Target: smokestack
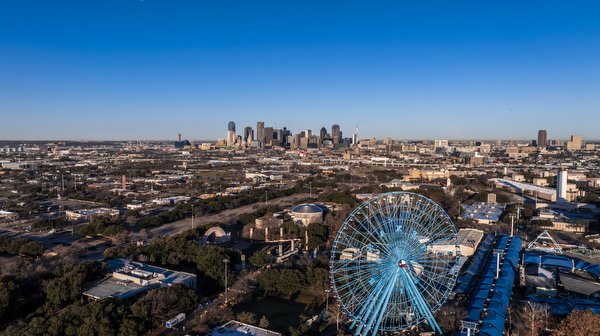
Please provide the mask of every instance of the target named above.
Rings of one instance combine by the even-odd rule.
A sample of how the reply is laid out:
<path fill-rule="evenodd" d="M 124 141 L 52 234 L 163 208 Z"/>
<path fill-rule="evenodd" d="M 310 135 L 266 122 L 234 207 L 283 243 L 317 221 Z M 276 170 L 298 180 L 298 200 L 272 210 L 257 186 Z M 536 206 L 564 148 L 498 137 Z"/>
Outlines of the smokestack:
<path fill-rule="evenodd" d="M 121 189 L 126 189 L 126 175 L 122 175 L 121 180 Z"/>

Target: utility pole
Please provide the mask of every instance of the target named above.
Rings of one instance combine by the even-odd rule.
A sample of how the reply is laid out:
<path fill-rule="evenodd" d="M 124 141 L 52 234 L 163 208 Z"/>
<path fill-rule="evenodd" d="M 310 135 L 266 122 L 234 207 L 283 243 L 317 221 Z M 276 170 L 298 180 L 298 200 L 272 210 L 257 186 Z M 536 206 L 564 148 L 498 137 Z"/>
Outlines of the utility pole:
<path fill-rule="evenodd" d="M 227 278 L 227 265 L 229 261 L 228 259 L 223 259 L 224 265 L 225 265 L 224 269 L 225 275 L 224 277 L 225 281 L 225 306 L 227 303 L 227 295 L 228 291 Z"/>

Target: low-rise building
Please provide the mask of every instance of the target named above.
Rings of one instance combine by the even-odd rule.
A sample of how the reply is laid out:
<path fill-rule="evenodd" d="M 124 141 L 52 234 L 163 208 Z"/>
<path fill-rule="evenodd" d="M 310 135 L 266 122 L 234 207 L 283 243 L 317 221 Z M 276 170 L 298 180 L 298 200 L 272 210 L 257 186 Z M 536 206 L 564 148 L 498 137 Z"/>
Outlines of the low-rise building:
<path fill-rule="evenodd" d="M 88 221 L 93 219 L 98 218 L 104 217 L 114 219 L 119 216 L 119 210 L 115 209 L 105 208 L 98 208 L 94 209 L 70 210 L 65 211 L 65 215 L 68 221 Z"/>
<path fill-rule="evenodd" d="M 238 336 L 242 335 L 253 336 L 281 336 L 281 334 L 277 332 L 272 331 L 237 321 L 232 320 L 227 323 L 210 331 L 206 336 Z"/>
<path fill-rule="evenodd" d="M 124 259 L 111 259 L 108 263 L 112 272 L 109 277 L 95 283 L 83 292 L 84 295 L 96 300 L 102 300 L 107 298 L 126 299 L 143 293 L 153 288 L 162 287 L 166 287 L 179 284 L 188 287 L 196 287 L 196 275 L 184 272 L 180 272 L 136 262 L 131 262 Z"/>
<path fill-rule="evenodd" d="M 479 244 L 483 238 L 484 234 L 483 230 L 473 229 L 460 229 L 458 232 L 458 240 L 455 239 L 439 244 L 432 244 L 428 246 L 428 252 L 446 255 L 456 255 L 456 245 L 458 241 L 459 251 L 460 255 L 468 257 L 474 254 Z"/>
<path fill-rule="evenodd" d="M 505 209 L 505 205 L 499 204 L 489 204 L 482 202 L 476 202 L 470 205 L 463 205 L 463 212 L 460 216 L 464 219 L 470 219 L 474 220 L 479 224 L 492 224 L 497 222 L 500 218 Z"/>

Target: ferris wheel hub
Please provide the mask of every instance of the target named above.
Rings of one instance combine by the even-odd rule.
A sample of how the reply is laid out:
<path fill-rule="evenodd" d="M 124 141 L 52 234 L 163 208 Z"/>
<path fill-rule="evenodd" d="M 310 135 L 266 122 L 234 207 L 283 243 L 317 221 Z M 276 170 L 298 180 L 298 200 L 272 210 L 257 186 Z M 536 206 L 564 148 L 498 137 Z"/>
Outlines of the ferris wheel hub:
<path fill-rule="evenodd" d="M 405 260 L 400 260 L 398 264 L 400 268 L 404 268 L 408 265 L 407 264 Z"/>

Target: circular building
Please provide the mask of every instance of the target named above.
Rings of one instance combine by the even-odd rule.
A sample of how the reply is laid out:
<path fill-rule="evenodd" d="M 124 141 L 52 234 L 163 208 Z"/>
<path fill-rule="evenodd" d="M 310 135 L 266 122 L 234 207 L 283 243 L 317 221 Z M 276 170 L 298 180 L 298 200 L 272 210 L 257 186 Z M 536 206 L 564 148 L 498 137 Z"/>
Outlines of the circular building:
<path fill-rule="evenodd" d="M 291 209 L 291 215 L 295 223 L 296 223 L 302 226 L 307 226 L 312 223 L 321 223 L 323 220 L 324 209 L 319 206 L 315 204 L 301 204 L 296 206 Z"/>

